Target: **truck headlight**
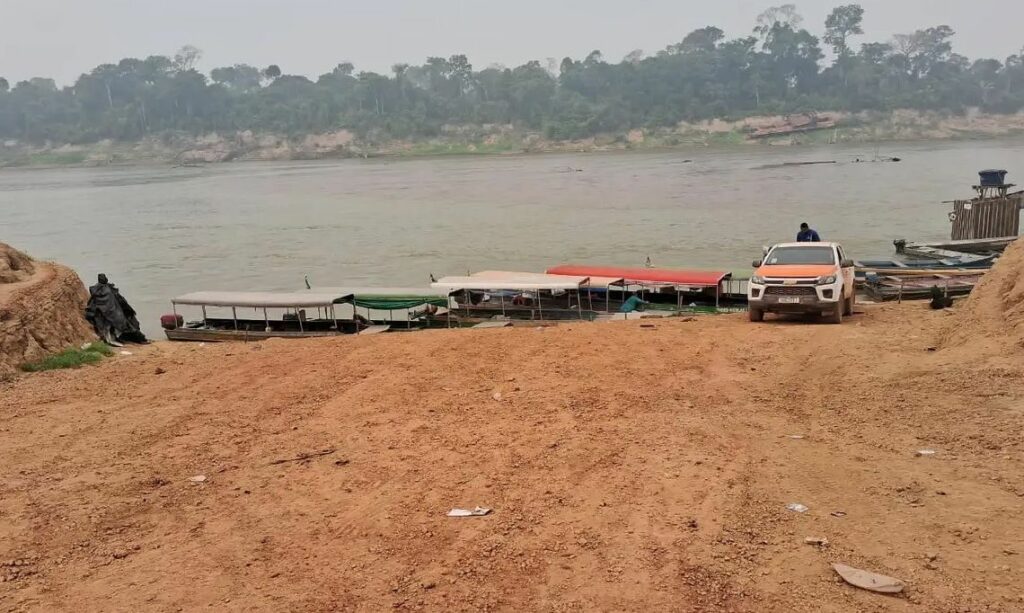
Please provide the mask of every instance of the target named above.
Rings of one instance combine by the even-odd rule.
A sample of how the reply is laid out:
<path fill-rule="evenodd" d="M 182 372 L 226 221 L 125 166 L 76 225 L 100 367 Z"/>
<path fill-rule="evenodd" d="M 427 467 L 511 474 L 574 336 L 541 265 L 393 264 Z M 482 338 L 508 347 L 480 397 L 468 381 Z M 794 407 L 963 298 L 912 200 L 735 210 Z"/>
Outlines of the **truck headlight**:
<path fill-rule="evenodd" d="M 818 282 L 817 280 L 817 285 L 830 285 L 835 283 L 837 278 L 835 275 L 825 276 L 819 277 Z"/>
<path fill-rule="evenodd" d="M 755 275 L 751 277 L 750 282 L 754 284 L 760 285 L 764 285 L 767 283 L 766 282 L 765 278 L 760 276 Z"/>

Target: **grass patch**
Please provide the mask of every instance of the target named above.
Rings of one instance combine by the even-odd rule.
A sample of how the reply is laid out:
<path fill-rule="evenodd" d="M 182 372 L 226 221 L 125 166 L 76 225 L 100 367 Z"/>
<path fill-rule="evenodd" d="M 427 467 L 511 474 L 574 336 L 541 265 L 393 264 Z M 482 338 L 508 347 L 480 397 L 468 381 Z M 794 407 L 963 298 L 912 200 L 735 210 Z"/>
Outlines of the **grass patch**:
<path fill-rule="evenodd" d="M 38 153 L 30 155 L 30 165 L 74 165 L 83 163 L 89 156 L 86 152 L 76 151 L 78 152 L 54 152 Z"/>
<path fill-rule="evenodd" d="M 60 369 L 77 368 L 87 364 L 97 363 L 105 357 L 113 355 L 113 350 L 103 342 L 93 342 L 83 348 L 69 348 L 57 354 L 49 356 L 39 361 L 22 364 L 20 368 L 26 372 L 37 372 Z"/>

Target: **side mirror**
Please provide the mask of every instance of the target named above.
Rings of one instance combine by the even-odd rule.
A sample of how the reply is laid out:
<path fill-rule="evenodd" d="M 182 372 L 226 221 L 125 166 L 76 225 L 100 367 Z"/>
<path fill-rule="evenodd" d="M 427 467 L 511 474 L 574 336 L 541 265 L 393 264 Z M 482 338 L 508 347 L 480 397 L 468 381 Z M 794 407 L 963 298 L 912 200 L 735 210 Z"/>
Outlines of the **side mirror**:
<path fill-rule="evenodd" d="M 855 265 L 854 261 L 851 259 L 843 259 L 840 264 L 841 268 L 847 268 L 854 267 Z"/>
<path fill-rule="evenodd" d="M 762 260 L 755 260 L 751 263 L 753 268 L 758 268 L 762 266 L 763 262 Z"/>

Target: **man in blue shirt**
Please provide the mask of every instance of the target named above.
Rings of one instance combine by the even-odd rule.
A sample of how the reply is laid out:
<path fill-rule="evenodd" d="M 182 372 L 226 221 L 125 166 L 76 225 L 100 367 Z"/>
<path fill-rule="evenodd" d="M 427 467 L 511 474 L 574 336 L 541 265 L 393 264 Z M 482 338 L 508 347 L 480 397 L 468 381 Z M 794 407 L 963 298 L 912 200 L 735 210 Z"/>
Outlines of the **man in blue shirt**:
<path fill-rule="evenodd" d="M 801 223 L 800 230 L 797 236 L 797 242 L 821 242 L 821 238 L 817 232 L 809 227 L 808 223 Z"/>

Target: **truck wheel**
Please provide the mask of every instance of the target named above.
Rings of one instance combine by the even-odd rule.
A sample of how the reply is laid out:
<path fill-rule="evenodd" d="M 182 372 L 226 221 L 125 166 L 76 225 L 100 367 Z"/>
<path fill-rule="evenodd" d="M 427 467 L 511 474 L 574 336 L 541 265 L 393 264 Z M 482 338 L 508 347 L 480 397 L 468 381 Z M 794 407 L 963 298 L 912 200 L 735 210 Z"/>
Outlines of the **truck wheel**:
<path fill-rule="evenodd" d="M 834 310 L 826 315 L 826 321 L 831 324 L 841 324 L 843 320 L 843 316 L 845 308 L 845 299 L 839 303 L 837 303 Z"/>
<path fill-rule="evenodd" d="M 852 316 L 854 311 L 855 301 L 855 294 L 846 298 L 843 303 L 843 310 L 845 316 Z"/>
<path fill-rule="evenodd" d="M 752 322 L 762 322 L 764 319 L 764 311 L 760 309 L 751 308 L 748 310 L 749 316 L 749 320 Z"/>

